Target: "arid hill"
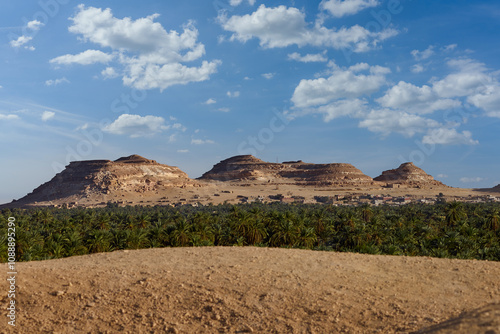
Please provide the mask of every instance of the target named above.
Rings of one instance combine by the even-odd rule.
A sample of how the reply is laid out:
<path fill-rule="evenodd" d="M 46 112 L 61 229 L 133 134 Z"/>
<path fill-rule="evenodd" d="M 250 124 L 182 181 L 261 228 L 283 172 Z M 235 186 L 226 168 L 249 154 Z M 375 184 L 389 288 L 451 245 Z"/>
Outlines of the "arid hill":
<path fill-rule="evenodd" d="M 83 199 L 95 199 L 113 193 L 138 193 L 157 192 L 166 188 L 194 186 L 199 184 L 195 181 L 190 179 L 187 174 L 176 167 L 160 164 L 155 161 L 144 158 L 138 155 L 125 156 L 114 161 L 106 160 L 75 161 L 70 163 L 62 172 L 57 174 L 53 179 L 37 188 L 31 193 L 15 202 L 19 204 L 38 202 L 48 202 L 52 201 L 77 202 Z"/>
<path fill-rule="evenodd" d="M 400 184 L 409 187 L 418 187 L 422 188 L 433 187 L 447 187 L 441 182 L 436 180 L 430 175 L 420 168 L 416 166 L 411 162 L 407 162 L 402 164 L 396 169 L 385 171 L 379 176 L 373 179 L 376 181 L 384 182 L 391 185 Z"/>
<path fill-rule="evenodd" d="M 196 247 L 192 248 L 157 248 L 132 251 L 120 251 L 44 261 L 22 262 L 16 265 L 18 273 L 16 305 L 19 305 L 15 331 L 9 331 L 6 316 L 0 323 L 0 333 L 234 333 L 410 333 L 423 329 L 418 333 L 491 334 L 499 332 L 500 290 L 500 266 L 498 262 L 397 256 L 382 256 L 289 249 L 243 247 Z M 0 307 L 5 311 L 9 300 L 4 292 L 0 298 Z M 8 281 L 3 278 L 0 288 L 8 292 Z M 2 264 L 0 268 L 6 274 L 8 264 Z"/>
<path fill-rule="evenodd" d="M 325 185 L 335 186 L 354 185 L 361 186 L 374 184 L 373 179 L 363 173 L 352 165 L 345 163 L 318 164 L 308 163 L 301 161 L 291 161 L 280 163 L 273 163 L 265 162 L 250 155 L 241 155 L 224 160 L 217 164 L 208 172 L 202 175 L 201 180 L 236 181 L 259 181 L 270 182 L 280 184 Z"/>

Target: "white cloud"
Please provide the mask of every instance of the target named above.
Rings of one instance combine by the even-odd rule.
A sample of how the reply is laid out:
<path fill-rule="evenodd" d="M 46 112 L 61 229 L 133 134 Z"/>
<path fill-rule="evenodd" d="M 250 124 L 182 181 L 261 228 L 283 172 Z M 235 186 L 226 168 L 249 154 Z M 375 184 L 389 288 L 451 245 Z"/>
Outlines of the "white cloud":
<path fill-rule="evenodd" d="M 303 56 L 296 52 L 294 53 L 288 54 L 288 59 L 306 63 L 313 62 L 327 62 L 329 58 L 325 57 L 326 52 L 325 52 L 318 54 L 307 54 Z"/>
<path fill-rule="evenodd" d="M 106 53 L 96 50 L 88 50 L 79 55 L 67 55 L 54 58 L 51 62 L 60 63 L 79 63 L 84 64 L 100 62 L 105 63 L 110 61 L 117 55 L 116 59 L 123 67 L 123 84 L 142 90 L 149 89 L 158 89 L 163 90 L 173 85 L 177 85 L 208 80 L 211 74 L 215 73 L 220 61 L 202 61 L 201 67 L 189 67 L 181 63 L 189 62 L 200 59 L 205 53 L 205 48 L 203 44 L 198 42 L 198 31 L 191 22 L 184 25 L 182 34 L 172 29 L 167 32 L 161 24 L 154 21 L 160 14 L 155 14 L 134 20 L 128 17 L 121 19 L 114 17 L 110 8 L 104 9 L 79 5 L 77 14 L 70 19 L 73 24 L 68 28 L 70 32 L 81 35 L 81 41 L 94 43 L 104 48 L 109 48 L 113 50 L 113 54 Z"/>
<path fill-rule="evenodd" d="M 438 174 L 437 177 L 440 178 L 448 178 L 448 175 L 446 174 Z"/>
<path fill-rule="evenodd" d="M 420 73 L 424 71 L 425 70 L 423 66 L 420 64 L 416 64 L 411 67 L 411 72 L 414 73 Z"/>
<path fill-rule="evenodd" d="M 216 102 L 216 100 L 212 98 L 209 98 L 208 100 L 203 103 L 207 105 L 215 104 Z"/>
<path fill-rule="evenodd" d="M 56 86 L 63 83 L 70 83 L 70 82 L 67 78 L 63 77 L 64 78 L 61 78 L 53 80 L 52 79 L 48 80 L 45 81 L 45 85 L 48 86 Z"/>
<path fill-rule="evenodd" d="M 484 180 L 484 178 L 478 177 L 462 177 L 461 179 L 460 177 L 460 182 L 465 183 L 473 183 L 480 182 Z"/>
<path fill-rule="evenodd" d="M 343 16 L 355 14 L 367 8 L 374 7 L 380 4 L 377 0 L 323 0 L 320 4 L 320 8 L 329 12 L 333 16 L 338 18 Z"/>
<path fill-rule="evenodd" d="M 226 94 L 227 96 L 231 98 L 235 98 L 240 96 L 240 92 L 238 91 L 230 92 L 229 90 Z"/>
<path fill-rule="evenodd" d="M 34 38 L 32 37 L 21 35 L 18 39 L 10 41 L 10 45 L 15 48 L 18 48 L 24 45 L 29 42 Z"/>
<path fill-rule="evenodd" d="M 19 119 L 19 116 L 12 114 L 0 114 L 0 120 L 15 120 Z"/>
<path fill-rule="evenodd" d="M 189 150 L 187 149 L 180 149 L 176 151 L 179 153 L 189 153 Z"/>
<path fill-rule="evenodd" d="M 351 100 L 342 100 L 333 102 L 315 109 L 310 110 L 316 113 L 324 114 L 324 121 L 329 122 L 334 119 L 347 116 L 354 117 L 360 117 L 366 108 L 366 102 L 362 100 L 356 99 Z"/>
<path fill-rule="evenodd" d="M 433 46 L 429 46 L 426 50 L 422 51 L 417 50 L 413 50 L 411 53 L 415 60 L 419 61 L 427 59 L 431 57 L 435 53 L 433 49 L 435 48 Z"/>
<path fill-rule="evenodd" d="M 226 107 L 221 108 L 217 109 L 218 111 L 228 113 L 226 112 L 230 112 L 230 109 Z"/>
<path fill-rule="evenodd" d="M 208 140 L 196 139 L 192 139 L 191 142 L 191 144 L 196 145 L 212 144 L 216 143 L 212 140 Z"/>
<path fill-rule="evenodd" d="M 458 45 L 456 44 L 452 44 L 445 46 L 443 49 L 443 51 L 448 52 L 452 51 L 456 49 Z"/>
<path fill-rule="evenodd" d="M 441 97 L 464 97 L 479 93 L 492 83 L 492 79 L 486 72 L 485 65 L 470 59 L 454 59 L 447 62 L 447 64 L 453 69 L 455 69 L 455 73 L 450 74 L 443 79 L 433 82 L 433 88 Z"/>
<path fill-rule="evenodd" d="M 422 142 L 425 144 L 430 144 L 453 145 L 475 145 L 479 143 L 477 140 L 472 139 L 472 134 L 468 131 L 464 131 L 460 134 L 455 128 L 436 128 L 434 129 L 430 129 L 427 134 L 423 137 Z"/>
<path fill-rule="evenodd" d="M 442 99 L 431 87 L 426 85 L 419 87 L 412 84 L 401 81 L 398 84 L 390 88 L 385 94 L 385 95 L 377 100 L 382 106 L 395 109 L 403 109 L 408 112 L 422 114 L 432 113 L 437 110 L 445 110 L 460 106 L 461 102 L 456 100 L 448 99 Z"/>
<path fill-rule="evenodd" d="M 278 48 L 296 45 L 300 47 L 308 45 L 320 47 L 330 47 L 336 49 L 349 49 L 355 52 L 365 52 L 377 46 L 380 42 L 397 34 L 394 29 L 387 29 L 377 32 L 372 32 L 365 28 L 357 25 L 348 28 L 330 29 L 318 24 L 309 24 L 305 19 L 305 14 L 295 7 L 278 6 L 271 9 L 262 4 L 254 13 L 241 16 L 235 15 L 229 18 L 223 12 L 218 18 L 223 28 L 227 31 L 232 32 L 231 41 L 237 40 L 241 42 L 245 42 L 253 38 L 259 38 L 261 47 L 268 48 Z"/>
<path fill-rule="evenodd" d="M 277 73 L 265 73 L 261 75 L 263 76 L 261 77 L 265 77 L 264 78 L 269 80 L 273 78 L 276 74 Z"/>
<path fill-rule="evenodd" d="M 236 7 L 234 6 L 238 6 L 243 3 L 243 0 L 230 0 L 229 2 L 231 6 Z M 248 2 L 252 7 L 255 3 L 255 0 L 248 0 Z"/>
<path fill-rule="evenodd" d="M 44 111 L 41 116 L 42 121 L 46 122 L 47 121 L 54 118 L 55 116 L 55 112 L 49 111 Z"/>
<path fill-rule="evenodd" d="M 385 136 L 386 136 L 393 132 L 401 134 L 407 137 L 411 137 L 418 133 L 424 132 L 430 127 L 435 127 L 439 125 L 436 121 L 424 118 L 420 116 L 399 111 L 396 111 L 388 109 L 384 109 L 380 110 L 372 110 L 359 124 L 360 127 L 365 128 L 372 132 L 380 133 Z"/>
<path fill-rule="evenodd" d="M 356 98 L 365 95 L 369 95 L 379 90 L 382 86 L 386 84 L 386 76 L 391 70 L 378 66 L 368 66 L 367 64 L 361 63 L 344 69 L 331 65 L 333 69 L 330 77 L 307 80 L 301 80 L 299 84 L 295 89 L 293 96 L 291 100 L 297 108 L 302 108 L 323 105 L 335 100 L 350 98 Z M 368 71 L 368 74 L 357 74 L 361 71 Z"/>
<path fill-rule="evenodd" d="M 490 117 L 496 117 L 500 118 L 500 85 L 491 85 L 487 87 L 482 93 L 473 95 L 468 97 L 467 101 L 472 104 L 479 108 L 481 108 L 486 111 L 486 115 Z"/>
<path fill-rule="evenodd" d="M 41 30 L 39 29 L 45 25 L 45 24 L 37 20 L 33 20 L 29 22 L 28 22 L 26 26 L 29 29 L 36 31 Z"/>
<path fill-rule="evenodd" d="M 184 132 L 188 129 L 186 127 L 179 123 L 175 123 L 170 127 L 173 129 L 179 130 L 183 132 Z"/>
<path fill-rule="evenodd" d="M 104 79 L 111 79 L 115 78 L 119 76 L 119 74 L 116 70 L 115 68 L 111 67 L 107 67 L 105 70 L 101 71 L 101 75 L 102 75 Z"/>
<path fill-rule="evenodd" d="M 51 63 L 63 65 L 79 64 L 82 65 L 89 65 L 97 63 L 108 63 L 114 59 L 114 55 L 103 52 L 98 50 L 87 50 L 75 55 L 68 54 L 51 59 L 50 62 Z"/>
<path fill-rule="evenodd" d="M 145 116 L 126 114 L 122 114 L 111 124 L 103 128 L 103 131 L 118 135 L 127 135 L 133 138 L 148 136 L 167 130 L 169 127 L 165 125 L 165 118 L 149 115 Z"/>

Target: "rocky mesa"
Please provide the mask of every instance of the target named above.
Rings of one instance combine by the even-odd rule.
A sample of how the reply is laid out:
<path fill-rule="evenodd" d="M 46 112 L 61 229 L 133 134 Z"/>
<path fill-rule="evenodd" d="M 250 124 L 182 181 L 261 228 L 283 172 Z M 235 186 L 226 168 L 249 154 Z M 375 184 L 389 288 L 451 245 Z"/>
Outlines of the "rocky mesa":
<path fill-rule="evenodd" d="M 408 187 L 416 187 L 423 188 L 436 186 L 437 187 L 447 187 L 441 182 L 436 180 L 430 175 L 420 168 L 416 166 L 411 162 L 407 162 L 402 164 L 396 169 L 385 171 L 379 176 L 373 179 L 376 181 L 388 183 L 389 186 L 400 185 Z"/>
<path fill-rule="evenodd" d="M 280 163 L 273 163 L 265 162 L 251 155 L 241 155 L 226 159 L 215 165 L 212 169 L 201 176 L 199 180 L 236 181 L 257 181 L 280 184 L 311 185 L 333 186 L 356 185 L 360 186 L 376 184 L 372 178 L 364 174 L 358 169 L 352 165 L 347 163 L 314 164 L 301 161 L 291 161 Z"/>
<path fill-rule="evenodd" d="M 17 204 L 58 201 L 62 200 L 66 202 L 77 201 L 88 198 L 94 200 L 99 198 L 104 199 L 107 194 L 139 193 L 157 192 L 167 188 L 200 186 L 197 182 L 189 178 L 187 174 L 176 167 L 161 164 L 137 155 L 125 156 L 114 161 L 106 160 L 75 161 L 70 163 L 63 171 L 57 174 L 54 178 L 38 187 L 33 192 L 18 200 Z"/>

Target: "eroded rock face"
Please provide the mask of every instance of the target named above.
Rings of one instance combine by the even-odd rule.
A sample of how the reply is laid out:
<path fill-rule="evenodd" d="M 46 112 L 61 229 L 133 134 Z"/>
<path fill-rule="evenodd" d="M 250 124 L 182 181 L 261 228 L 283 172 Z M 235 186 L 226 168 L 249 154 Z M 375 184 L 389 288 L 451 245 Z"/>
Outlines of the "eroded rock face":
<path fill-rule="evenodd" d="M 407 162 L 402 164 L 396 169 L 385 171 L 379 176 L 373 179 L 376 181 L 385 182 L 389 184 L 400 184 L 408 186 L 424 187 L 437 186 L 445 186 L 444 184 L 436 180 L 430 175 L 420 168 L 416 166 L 411 162 Z"/>
<path fill-rule="evenodd" d="M 120 158 L 115 161 L 105 160 L 76 161 L 71 163 L 51 180 L 37 188 L 31 193 L 18 201 L 22 202 L 49 201 L 72 197 L 77 198 L 89 198 L 103 194 L 131 192 L 140 193 L 159 190 L 163 188 L 193 186 L 198 183 L 189 178 L 187 174 L 176 167 L 160 164 L 153 160 L 147 159 L 137 155 Z"/>
<path fill-rule="evenodd" d="M 208 172 L 202 175 L 201 180 L 236 181 L 263 181 L 281 183 L 336 185 L 351 185 L 356 184 L 360 185 L 373 184 L 373 179 L 363 173 L 352 165 L 345 163 L 319 164 L 305 163 L 300 160 L 281 163 L 269 163 L 261 160 L 250 155 L 241 155 L 224 160 L 217 164 Z"/>

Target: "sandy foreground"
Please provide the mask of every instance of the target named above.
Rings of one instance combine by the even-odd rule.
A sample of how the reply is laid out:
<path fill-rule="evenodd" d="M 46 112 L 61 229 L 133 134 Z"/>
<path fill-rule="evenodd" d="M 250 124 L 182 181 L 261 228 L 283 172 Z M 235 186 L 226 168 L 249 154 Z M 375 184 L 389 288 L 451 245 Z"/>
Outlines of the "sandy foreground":
<path fill-rule="evenodd" d="M 17 325 L 14 331 L 7 324 L 6 314 L 8 288 L 6 280 L 2 280 L 0 302 L 3 316 L 0 322 L 0 332 L 25 333 L 409 333 L 422 329 L 421 333 L 500 333 L 500 263 L 470 260 L 456 260 L 414 257 L 378 256 L 290 249 L 243 247 L 202 247 L 198 248 L 173 248 L 120 251 L 54 260 L 17 264 Z M 8 272 L 6 264 L 1 264 L 3 272 Z"/>

